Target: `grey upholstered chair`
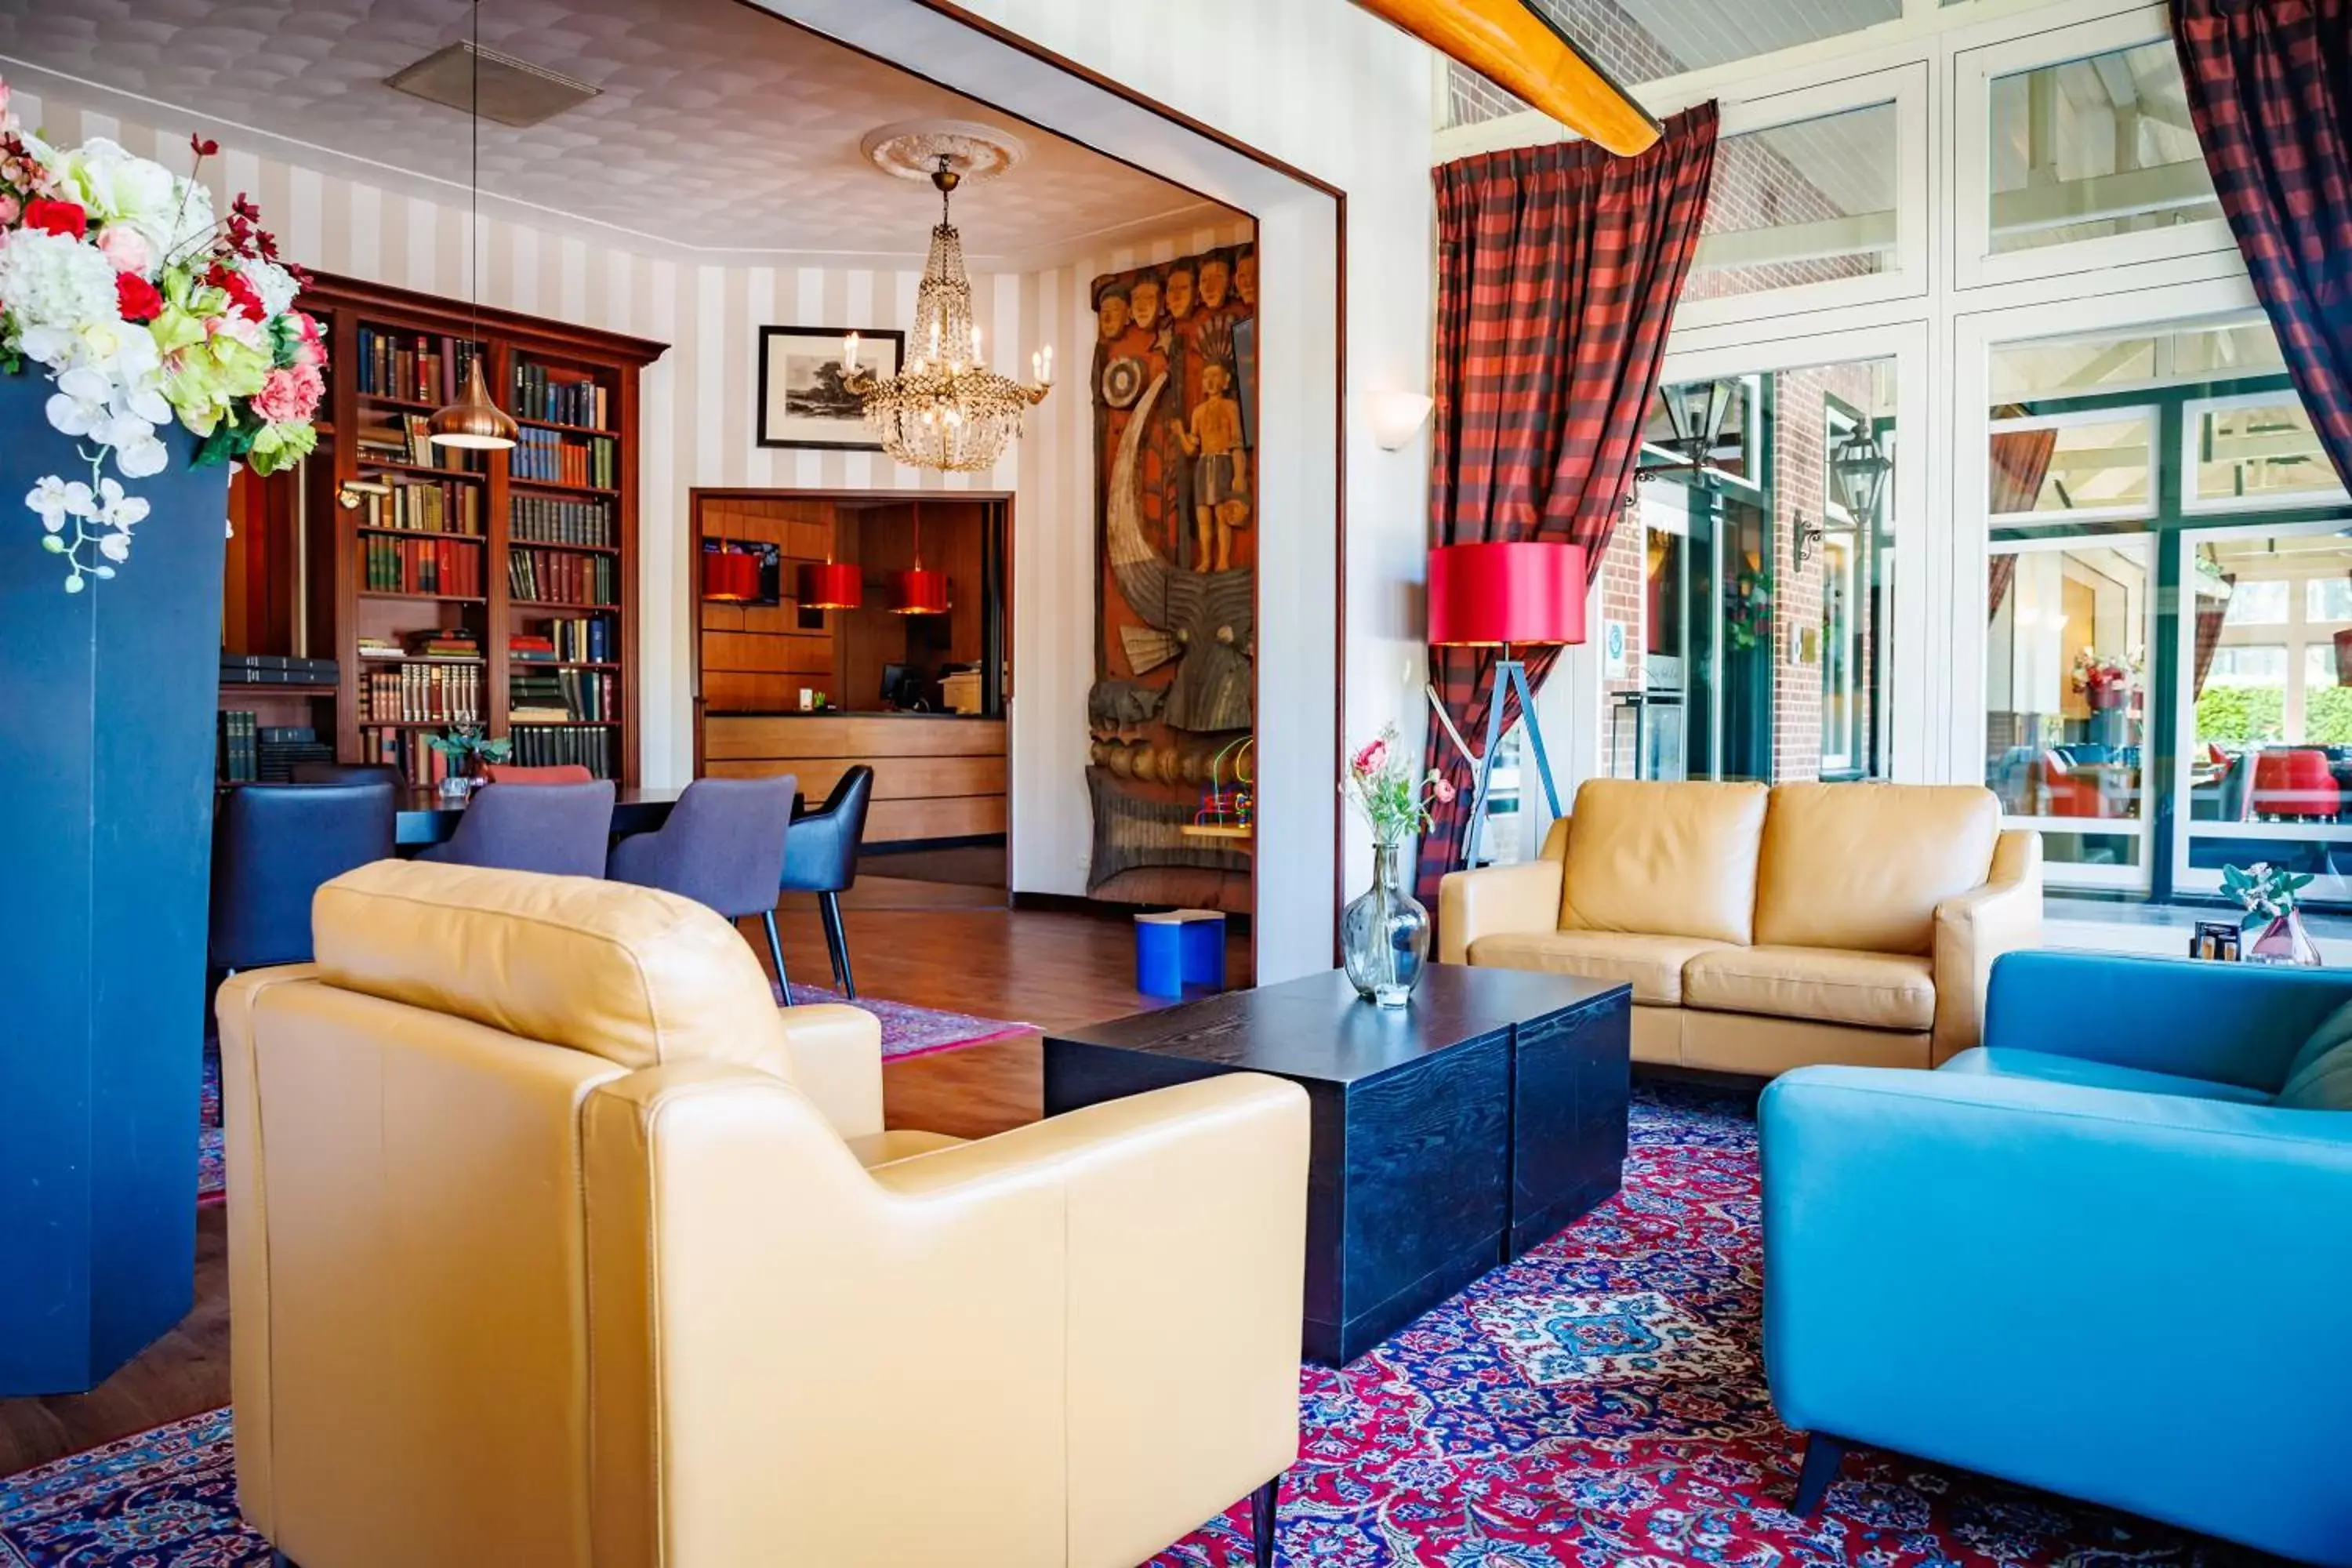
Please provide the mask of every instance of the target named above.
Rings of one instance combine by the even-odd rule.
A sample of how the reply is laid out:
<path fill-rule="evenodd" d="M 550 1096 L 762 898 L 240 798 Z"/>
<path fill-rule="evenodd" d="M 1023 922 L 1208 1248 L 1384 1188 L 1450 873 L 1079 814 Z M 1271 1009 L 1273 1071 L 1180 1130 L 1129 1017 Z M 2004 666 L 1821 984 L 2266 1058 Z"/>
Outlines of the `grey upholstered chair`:
<path fill-rule="evenodd" d="M 297 784 L 340 784 L 380 782 L 398 791 L 404 784 L 398 770 L 389 764 L 320 763 L 296 763 L 291 769 L 291 780 Z"/>
<path fill-rule="evenodd" d="M 422 851 L 418 858 L 478 867 L 597 878 L 604 876 L 614 800 L 614 785 L 610 780 L 572 784 L 488 784 L 475 793 L 450 840 Z"/>
<path fill-rule="evenodd" d="M 790 994 L 774 915 L 797 785 L 793 775 L 751 779 L 704 778 L 689 784 L 659 830 L 625 838 L 613 847 L 605 872 L 611 879 L 656 888 L 700 901 L 731 921 L 753 914 L 761 915 L 782 998 L 789 1005 Z"/>

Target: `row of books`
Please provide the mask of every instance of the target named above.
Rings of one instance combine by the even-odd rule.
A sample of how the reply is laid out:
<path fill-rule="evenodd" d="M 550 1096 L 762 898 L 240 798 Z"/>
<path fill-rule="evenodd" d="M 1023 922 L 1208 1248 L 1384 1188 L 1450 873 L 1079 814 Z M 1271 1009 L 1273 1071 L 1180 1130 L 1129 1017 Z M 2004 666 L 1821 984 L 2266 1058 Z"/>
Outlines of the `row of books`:
<path fill-rule="evenodd" d="M 618 731 L 610 729 L 579 726 L 518 724 L 510 731 L 514 763 L 528 766 L 585 765 L 595 778 L 617 778 L 614 761 Z"/>
<path fill-rule="evenodd" d="M 478 597 L 484 594 L 480 548 L 451 539 L 410 539 L 364 535 L 364 584 L 368 591 Z"/>
<path fill-rule="evenodd" d="M 360 718 L 362 722 L 390 723 L 398 721 L 479 722 L 482 717 L 483 667 L 474 663 L 426 660 L 403 662 L 398 668 L 373 669 L 367 674 L 360 694 Z"/>
<path fill-rule="evenodd" d="M 349 481 L 342 487 L 345 498 L 358 503 L 360 527 L 472 535 L 483 533 L 482 491 L 479 486 L 453 480 L 364 479 Z"/>
<path fill-rule="evenodd" d="M 360 731 L 361 761 L 392 766 L 404 782 L 413 786 L 433 786 L 448 775 L 448 760 L 427 743 L 428 731 L 412 729 L 364 727 Z"/>
<path fill-rule="evenodd" d="M 618 628 L 606 617 L 596 616 L 548 620 L 538 636 L 510 637 L 509 647 L 510 659 L 549 658 L 569 663 L 617 663 Z"/>
<path fill-rule="evenodd" d="M 220 683 L 224 685 L 331 685 L 339 679 L 336 660 L 294 656 L 242 654 L 223 650 L 220 655 Z"/>
<path fill-rule="evenodd" d="M 509 501 L 509 537 L 517 542 L 611 547 L 618 543 L 611 502 L 600 500 L 574 500 L 540 495 L 514 495 Z"/>
<path fill-rule="evenodd" d="M 524 664 L 515 665 L 509 678 L 509 717 L 515 723 L 616 721 L 619 717 L 615 677 L 608 673 Z"/>
<path fill-rule="evenodd" d="M 362 425 L 355 435 L 360 463 L 389 463 L 471 472 L 482 471 L 478 453 L 431 442 L 425 416 L 404 413 L 389 421 Z"/>
<path fill-rule="evenodd" d="M 611 556 L 575 554 L 555 551 L 517 548 L 509 551 L 509 592 L 517 599 L 546 603 L 590 605 L 610 605 L 615 604 L 616 561 Z"/>
<path fill-rule="evenodd" d="M 509 474 L 513 478 L 573 485 L 611 489 L 616 486 L 618 444 L 610 437 L 566 437 L 555 432 L 527 427 L 520 430 L 520 444 L 509 452 Z"/>
<path fill-rule="evenodd" d="M 223 783 L 291 782 L 293 766 L 301 762 L 333 762 L 333 747 L 319 740 L 315 729 L 306 726 L 259 726 L 254 711 L 229 710 L 218 712 L 217 776 Z"/>
<path fill-rule="evenodd" d="M 607 388 L 583 376 L 564 374 L 520 358 L 513 369 L 513 412 L 520 417 L 604 429 L 611 428 Z"/>
<path fill-rule="evenodd" d="M 356 369 L 359 393 L 439 405 L 455 402 L 461 395 L 469 363 L 485 352 L 480 342 L 443 334 L 394 332 L 363 325 L 357 330 Z"/>

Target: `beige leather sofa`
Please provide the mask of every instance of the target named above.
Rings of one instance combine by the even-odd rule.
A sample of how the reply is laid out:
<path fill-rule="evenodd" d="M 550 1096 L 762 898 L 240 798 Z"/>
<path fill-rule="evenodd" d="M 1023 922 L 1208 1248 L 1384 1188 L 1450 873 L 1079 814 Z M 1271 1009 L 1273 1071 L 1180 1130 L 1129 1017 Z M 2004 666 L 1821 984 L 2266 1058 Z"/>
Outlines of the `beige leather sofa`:
<path fill-rule="evenodd" d="M 878 1034 L 871 1016 L 845 1007 L 776 1008 L 751 952 L 723 919 L 667 893 L 588 880 L 388 860 L 330 882 L 314 902 L 316 964 L 244 973 L 222 988 L 238 1500 L 250 1522 L 301 1568 L 592 1568 L 954 1563 L 1129 1568 L 1279 1474 L 1296 1457 L 1308 1104 L 1296 1085 L 1237 1074 L 1116 1101 L 976 1142 L 882 1131 Z"/>
<path fill-rule="evenodd" d="M 1978 1043 L 1990 965 L 2001 952 L 2039 944 L 2042 895 L 2040 836 L 2000 829 L 1997 797 L 1981 787 L 1843 784 L 1760 784 L 1595 780 L 1584 784 L 1536 861 L 1447 876 L 1442 884 L 1438 930 L 1443 961 L 1538 970 L 1631 984 L 1633 994 L 1633 1054 L 1637 1060 L 1764 1076 L 1811 1062 L 1927 1068 Z"/>

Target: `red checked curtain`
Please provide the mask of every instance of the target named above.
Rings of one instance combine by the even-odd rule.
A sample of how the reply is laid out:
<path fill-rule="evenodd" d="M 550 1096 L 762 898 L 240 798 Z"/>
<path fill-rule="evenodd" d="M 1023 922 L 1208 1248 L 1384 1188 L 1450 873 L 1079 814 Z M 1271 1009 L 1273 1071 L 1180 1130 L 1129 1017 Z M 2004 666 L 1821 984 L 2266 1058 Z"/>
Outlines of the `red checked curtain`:
<path fill-rule="evenodd" d="M 1990 436 L 1990 511 L 1995 515 L 2030 510 L 2042 489 L 2055 450 L 2057 430 L 2050 428 L 2023 431 L 2000 431 Z M 2018 561 L 2013 554 L 1994 555 L 1990 562 L 1988 621 L 1997 616 L 2012 584 Z M 2022 407 L 2013 405 L 1997 412 L 2003 417 L 2024 414 Z"/>
<path fill-rule="evenodd" d="M 1539 540 L 1582 543 L 1596 574 L 1633 476 L 1644 409 L 1654 394 L 1669 321 L 1696 249 L 1716 144 L 1717 110 L 1708 102 L 1668 120 L 1657 144 L 1628 160 L 1583 142 L 1511 150 L 1456 161 L 1435 171 L 1440 236 L 1431 544 Z M 1417 881 L 1423 899 L 1433 899 L 1439 878 L 1458 866 L 1467 826 L 1472 773 L 1438 725 L 1432 724 L 1427 757 L 1460 792 L 1423 840 Z M 1431 675 L 1446 713 L 1475 744 L 1482 738 L 1496 658 L 1491 649 L 1432 648 Z M 1529 650 L 1529 681 L 1539 689 L 1557 650 Z"/>
<path fill-rule="evenodd" d="M 2194 123 L 2214 184 L 2302 399 L 2339 475 L 2352 486 L 2352 0 L 2171 0 L 2174 31 Z"/>

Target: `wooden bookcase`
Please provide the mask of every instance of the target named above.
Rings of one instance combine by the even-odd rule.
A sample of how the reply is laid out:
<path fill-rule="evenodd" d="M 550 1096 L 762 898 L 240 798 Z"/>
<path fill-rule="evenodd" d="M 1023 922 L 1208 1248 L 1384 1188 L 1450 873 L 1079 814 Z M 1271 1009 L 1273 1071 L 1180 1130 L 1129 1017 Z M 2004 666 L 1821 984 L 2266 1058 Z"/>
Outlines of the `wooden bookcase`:
<path fill-rule="evenodd" d="M 326 328 L 331 359 L 318 449 L 304 468 L 310 651 L 339 661 L 333 718 L 335 752 L 342 762 L 400 761 L 451 719 L 421 715 L 469 712 L 491 735 L 512 739 L 518 763 L 580 762 L 625 785 L 635 784 L 641 719 L 638 581 L 639 374 L 667 345 L 321 274 L 300 301 Z M 463 386 L 455 345 L 480 352 L 491 395 L 520 423 L 524 444 L 508 452 L 462 452 L 423 445 L 422 421 Z M 362 639 L 410 645 L 429 630 L 464 630 L 479 645 L 477 658 L 362 657 Z M 556 660 L 514 658 L 512 637 L 559 637 Z M 372 677 L 411 683 L 406 704 L 372 700 Z M 514 716 L 517 706 L 565 710 L 565 721 Z M 415 700 L 428 683 L 439 682 L 440 705 L 425 710 Z M 554 634 L 552 622 L 592 630 Z M 386 736 L 401 756 L 381 754 Z"/>

